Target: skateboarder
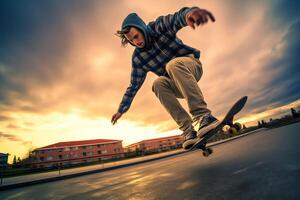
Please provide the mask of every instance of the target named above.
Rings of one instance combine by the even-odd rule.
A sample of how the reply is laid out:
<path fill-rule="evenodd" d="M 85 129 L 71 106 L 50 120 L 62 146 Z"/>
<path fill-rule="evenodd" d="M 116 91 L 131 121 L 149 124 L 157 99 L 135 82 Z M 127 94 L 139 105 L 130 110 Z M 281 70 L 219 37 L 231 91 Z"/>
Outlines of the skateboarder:
<path fill-rule="evenodd" d="M 200 79 L 202 75 L 202 65 L 199 60 L 200 56 L 200 51 L 184 44 L 176 35 L 179 30 L 186 26 L 190 26 L 193 30 L 197 26 L 206 24 L 210 19 L 213 23 L 216 20 L 210 11 L 196 7 L 189 8 L 185 7 L 176 12 L 165 16 L 161 16 L 146 25 L 142 19 L 135 13 L 129 14 L 122 23 L 121 30 L 116 33 L 121 39 L 122 46 L 125 47 L 128 43 L 135 47 L 132 57 L 132 62 L 131 79 L 130 84 L 125 93 L 117 111 L 112 117 L 111 121 L 114 125 L 120 117 L 128 110 L 137 92 L 142 85 L 149 70 L 159 76 L 153 83 L 152 89 L 158 99 L 178 125 L 179 129 L 183 131 L 183 135 L 185 139 L 183 146 L 186 149 L 190 148 L 194 142 L 194 140 L 197 136 L 202 136 L 217 125 L 218 120 L 213 116 L 208 108 L 201 91 L 197 83 Z M 190 116 L 186 110 L 182 107 L 177 98 L 185 98 L 188 104 Z M 194 129 L 193 124 L 197 120 L 200 124 L 198 134 Z"/>

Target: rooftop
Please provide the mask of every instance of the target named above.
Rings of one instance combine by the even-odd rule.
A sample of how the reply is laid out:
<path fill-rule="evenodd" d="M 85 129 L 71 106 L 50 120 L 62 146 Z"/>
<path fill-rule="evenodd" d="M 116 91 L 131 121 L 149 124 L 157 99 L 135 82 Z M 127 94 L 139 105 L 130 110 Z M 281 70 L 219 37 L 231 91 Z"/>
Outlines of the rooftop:
<path fill-rule="evenodd" d="M 128 147 L 132 145 L 134 145 L 142 143 L 146 143 L 159 141 L 163 140 L 172 139 L 174 139 L 182 136 L 180 135 L 174 135 L 176 136 L 171 136 L 159 138 L 150 139 L 146 140 L 143 140 L 139 142 L 131 144 L 126 147 Z"/>
<path fill-rule="evenodd" d="M 92 139 L 94 140 L 89 140 L 73 141 L 61 142 L 53 144 L 36 149 L 38 150 L 52 148 L 58 148 L 63 147 L 76 146 L 91 145 L 107 143 L 111 143 L 122 142 L 122 140 L 118 140 L 100 139 Z"/>

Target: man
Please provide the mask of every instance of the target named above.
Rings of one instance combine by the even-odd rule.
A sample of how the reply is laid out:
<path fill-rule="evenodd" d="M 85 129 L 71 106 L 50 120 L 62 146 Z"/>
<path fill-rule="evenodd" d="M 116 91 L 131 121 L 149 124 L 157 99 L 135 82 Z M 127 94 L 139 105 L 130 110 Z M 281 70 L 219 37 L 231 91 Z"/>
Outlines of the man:
<path fill-rule="evenodd" d="M 184 44 L 176 35 L 179 30 L 187 25 L 194 29 L 197 26 L 206 24 L 210 19 L 213 23 L 216 19 L 209 11 L 195 7 L 190 8 L 184 7 L 176 13 L 158 17 L 155 21 L 151 22 L 146 25 L 142 19 L 135 13 L 131 13 L 123 20 L 121 30 L 116 33 L 121 39 L 122 47 L 129 43 L 136 48 L 132 56 L 131 82 L 124 95 L 118 110 L 113 116 L 111 121 L 114 125 L 120 117 L 128 110 L 137 92 L 142 85 L 149 70 L 159 76 L 154 82 L 152 89 L 155 94 L 182 131 L 185 138 L 182 148 L 189 149 L 193 144 L 197 135 L 200 137 L 204 135 L 218 124 L 218 120 L 211 115 L 211 111 L 208 108 L 201 91 L 197 83 L 200 79 L 202 75 L 202 65 L 199 60 L 200 56 L 200 51 Z M 188 104 L 190 116 L 180 104 L 177 98 L 185 98 Z M 200 123 L 198 132 L 195 131 L 193 125 L 196 120 Z"/>

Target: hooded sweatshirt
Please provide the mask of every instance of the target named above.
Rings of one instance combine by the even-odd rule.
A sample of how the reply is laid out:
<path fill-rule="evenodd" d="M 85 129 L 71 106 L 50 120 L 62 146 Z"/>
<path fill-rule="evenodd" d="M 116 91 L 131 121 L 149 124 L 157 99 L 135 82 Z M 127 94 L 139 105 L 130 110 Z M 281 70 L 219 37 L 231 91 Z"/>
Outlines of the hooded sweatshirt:
<path fill-rule="evenodd" d="M 126 90 L 119 107 L 118 112 L 125 113 L 129 108 L 137 92 L 143 84 L 148 72 L 152 72 L 159 76 L 168 76 L 165 67 L 170 60 L 177 57 L 188 56 L 192 56 L 198 59 L 200 58 L 200 51 L 184 44 L 176 35 L 179 30 L 187 25 L 185 17 L 188 12 L 195 7 L 191 8 L 184 7 L 177 12 L 176 13 L 158 17 L 155 21 L 149 22 L 147 26 L 144 21 L 135 13 L 129 14 L 124 20 L 122 24 L 122 30 L 127 27 L 134 27 L 138 29 L 143 33 L 145 40 L 145 44 L 143 48 L 135 48 L 132 57 L 132 61 L 131 78 L 129 86 Z"/>

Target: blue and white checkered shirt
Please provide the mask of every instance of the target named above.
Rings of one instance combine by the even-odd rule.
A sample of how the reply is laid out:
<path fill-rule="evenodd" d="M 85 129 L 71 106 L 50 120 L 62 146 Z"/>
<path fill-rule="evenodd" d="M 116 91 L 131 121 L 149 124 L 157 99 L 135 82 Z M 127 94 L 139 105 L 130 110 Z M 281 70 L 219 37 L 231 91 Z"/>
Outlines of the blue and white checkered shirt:
<path fill-rule="evenodd" d="M 176 57 L 191 55 L 199 59 L 200 55 L 200 51 L 184 44 L 176 35 L 179 30 L 187 25 L 185 18 L 186 14 L 193 8 L 184 7 L 177 12 L 176 13 L 165 16 L 158 17 L 155 21 L 151 22 L 147 25 L 148 30 L 150 30 L 149 36 L 151 45 L 150 48 L 136 48 L 132 56 L 132 64 L 131 77 L 130 84 L 125 93 L 119 107 L 118 112 L 122 113 L 126 112 L 129 108 L 137 92 L 143 84 L 147 74 L 150 71 L 154 73 L 159 76 L 168 76 L 168 75 L 165 69 L 166 64 L 172 59 Z"/>

